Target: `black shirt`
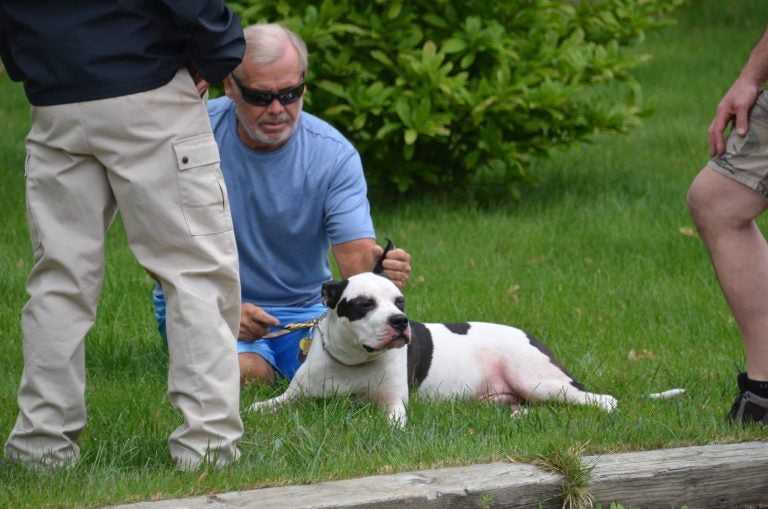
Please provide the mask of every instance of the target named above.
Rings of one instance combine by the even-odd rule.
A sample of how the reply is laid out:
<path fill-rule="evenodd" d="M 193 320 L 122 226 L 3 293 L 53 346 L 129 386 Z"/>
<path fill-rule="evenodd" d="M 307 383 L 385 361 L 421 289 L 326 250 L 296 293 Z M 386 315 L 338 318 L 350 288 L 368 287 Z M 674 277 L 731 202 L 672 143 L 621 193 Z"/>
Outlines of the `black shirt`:
<path fill-rule="evenodd" d="M 33 105 L 42 106 L 109 98 L 155 89 L 169 82 L 181 66 L 192 66 L 210 83 L 218 83 L 241 62 L 245 44 L 239 18 L 219 0 L 78 0 L 73 2 L 61 0 L 0 0 L 0 56 L 11 79 L 23 82 L 28 99 Z"/>

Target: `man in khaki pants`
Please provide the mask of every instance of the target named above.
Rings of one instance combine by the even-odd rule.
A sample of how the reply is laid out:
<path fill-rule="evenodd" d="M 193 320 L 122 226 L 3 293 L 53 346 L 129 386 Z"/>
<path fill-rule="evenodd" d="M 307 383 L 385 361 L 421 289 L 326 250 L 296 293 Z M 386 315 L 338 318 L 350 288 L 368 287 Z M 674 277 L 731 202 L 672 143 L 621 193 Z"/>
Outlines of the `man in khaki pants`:
<path fill-rule="evenodd" d="M 103 275 L 105 233 L 118 210 L 121 214 L 130 246 L 139 263 L 157 276 L 168 298 L 169 399 L 185 420 L 169 437 L 170 453 L 179 469 L 193 469 L 203 464 L 226 465 L 239 457 L 237 445 L 243 432 L 239 411 L 239 382 L 235 338 L 239 323 L 240 299 L 237 255 L 225 186 L 219 167 L 219 156 L 202 98 L 209 82 L 218 82 L 240 62 L 245 47 L 239 19 L 219 0 L 190 0 L 183 2 L 148 0 L 50 2 L 42 0 L 0 1 L 0 55 L 11 79 L 23 82 L 30 103 L 32 124 L 27 140 L 26 183 L 27 210 L 35 263 L 28 280 L 29 300 L 23 309 L 24 367 L 18 395 L 19 416 L 5 446 L 6 457 L 33 465 L 68 466 L 79 460 L 78 436 L 86 424 L 84 338 L 94 321 Z"/>

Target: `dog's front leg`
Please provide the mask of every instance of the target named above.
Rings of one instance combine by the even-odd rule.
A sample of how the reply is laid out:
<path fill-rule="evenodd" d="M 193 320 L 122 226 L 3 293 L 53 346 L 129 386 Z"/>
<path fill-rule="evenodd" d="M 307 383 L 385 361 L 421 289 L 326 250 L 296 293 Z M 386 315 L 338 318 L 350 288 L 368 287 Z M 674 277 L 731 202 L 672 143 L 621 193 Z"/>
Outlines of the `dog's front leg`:
<path fill-rule="evenodd" d="M 400 428 L 404 427 L 407 422 L 406 409 L 408 401 L 408 393 L 403 394 L 396 391 L 380 392 L 372 399 L 375 405 L 386 408 L 388 420 L 390 424 Z"/>
<path fill-rule="evenodd" d="M 388 420 L 390 424 L 399 428 L 404 428 L 407 422 L 406 409 L 402 402 L 398 405 L 393 405 L 388 408 Z"/>
<path fill-rule="evenodd" d="M 309 377 L 305 363 L 301 365 L 285 391 L 280 395 L 267 400 L 255 402 L 248 408 L 248 412 L 252 412 L 257 411 L 261 412 L 268 411 L 275 411 L 281 406 L 285 405 L 297 399 L 304 394 L 308 385 L 305 381 Z"/>
<path fill-rule="evenodd" d="M 298 391 L 293 391 L 291 392 L 287 391 L 279 396 L 263 401 L 259 401 L 254 403 L 248 408 L 248 412 L 255 412 L 276 411 L 279 407 L 289 403 L 298 397 Z"/>

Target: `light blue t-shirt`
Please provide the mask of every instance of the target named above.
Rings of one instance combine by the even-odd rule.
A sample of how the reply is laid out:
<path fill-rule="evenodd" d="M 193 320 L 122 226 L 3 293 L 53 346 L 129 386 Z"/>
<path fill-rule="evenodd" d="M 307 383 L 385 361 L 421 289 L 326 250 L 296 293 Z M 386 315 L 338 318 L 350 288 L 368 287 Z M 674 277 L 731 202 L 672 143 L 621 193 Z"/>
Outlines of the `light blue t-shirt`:
<path fill-rule="evenodd" d="M 209 117 L 221 156 L 221 166 L 229 196 L 240 263 L 240 273 L 243 301 L 265 306 L 309 307 L 321 302 L 321 284 L 332 277 L 328 256 L 330 245 L 363 238 L 375 238 L 362 165 L 358 152 L 342 134 L 328 123 L 306 112 L 300 114 L 298 126 L 286 145 L 273 152 L 257 152 L 244 145 L 238 137 L 236 127 L 235 103 L 225 96 L 208 102 Z"/>

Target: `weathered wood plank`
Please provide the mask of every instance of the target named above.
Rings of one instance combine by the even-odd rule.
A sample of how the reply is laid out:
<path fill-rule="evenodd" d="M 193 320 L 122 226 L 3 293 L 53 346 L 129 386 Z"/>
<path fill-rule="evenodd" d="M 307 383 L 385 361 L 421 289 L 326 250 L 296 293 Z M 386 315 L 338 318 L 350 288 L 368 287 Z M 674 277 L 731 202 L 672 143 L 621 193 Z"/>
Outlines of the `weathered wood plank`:
<path fill-rule="evenodd" d="M 768 503 L 768 442 L 751 442 L 747 443 L 692 447 L 588 457 L 582 458 L 585 465 L 593 464 L 591 491 L 596 500 L 604 505 L 614 501 L 626 506 L 668 508 L 674 506 L 717 508 L 753 507 L 760 503 Z"/>
<path fill-rule="evenodd" d="M 411 509 L 494 508 L 560 508 L 563 478 L 530 465 L 517 463 L 493 463 L 484 465 L 426 470 L 296 486 L 279 487 L 220 494 L 212 496 L 121 505 L 113 509 L 389 509 L 406 507 Z M 758 507 L 768 504 L 768 442 L 750 442 L 739 444 L 714 445 L 584 457 L 582 463 L 593 467 L 590 488 L 595 500 L 607 508 L 615 501 L 627 507 L 662 508 L 687 506 L 691 508 L 723 508 Z"/>
<path fill-rule="evenodd" d="M 463 507 L 482 507 L 529 508 L 533 507 L 560 508 L 562 504 L 559 495 L 562 491 L 562 481 L 559 476 L 545 472 L 531 465 L 515 463 L 494 463 L 485 465 L 437 469 L 320 483 L 312 485 L 288 486 L 221 494 L 214 497 L 202 497 L 122 505 L 113 509 L 332 509 L 403 509 L 443 509 Z"/>

